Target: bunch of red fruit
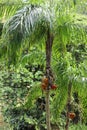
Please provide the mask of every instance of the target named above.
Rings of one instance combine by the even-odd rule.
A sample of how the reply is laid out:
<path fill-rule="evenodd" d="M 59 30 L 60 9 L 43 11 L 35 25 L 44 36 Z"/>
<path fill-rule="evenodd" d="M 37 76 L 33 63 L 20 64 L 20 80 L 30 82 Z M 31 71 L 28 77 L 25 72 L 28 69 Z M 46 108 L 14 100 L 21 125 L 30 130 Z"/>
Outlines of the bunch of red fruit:
<path fill-rule="evenodd" d="M 49 85 L 49 81 L 47 77 L 44 77 L 42 80 L 41 86 L 42 90 L 47 90 L 49 86 L 47 85 Z M 55 90 L 57 89 L 57 86 L 54 84 L 52 84 L 50 88 L 50 89 Z"/>
<path fill-rule="evenodd" d="M 76 115 L 74 112 L 70 112 L 68 115 L 68 116 L 70 119 L 74 119 Z"/>

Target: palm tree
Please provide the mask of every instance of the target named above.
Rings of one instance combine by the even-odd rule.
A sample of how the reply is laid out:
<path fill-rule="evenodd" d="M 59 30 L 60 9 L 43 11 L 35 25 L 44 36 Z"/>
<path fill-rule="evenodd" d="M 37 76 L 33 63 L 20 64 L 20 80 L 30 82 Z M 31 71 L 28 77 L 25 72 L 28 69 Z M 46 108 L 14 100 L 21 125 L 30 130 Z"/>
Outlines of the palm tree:
<path fill-rule="evenodd" d="M 72 23 L 70 16 L 70 13 L 67 12 L 67 8 L 68 8 L 68 12 L 70 9 L 70 4 L 68 6 L 66 7 L 67 2 L 61 1 L 63 2 L 58 1 L 58 4 L 55 0 L 55 2 L 51 4 L 51 5 L 47 3 L 43 6 L 44 5 L 38 5 L 30 4 L 25 6 L 21 9 L 17 11 L 17 13 L 12 16 L 6 23 L 4 26 L 5 32 L 6 32 L 5 35 L 9 40 L 10 46 L 12 46 L 10 51 L 12 52 L 16 51 L 14 47 L 18 48 L 22 45 L 19 43 L 24 43 L 24 39 L 28 39 L 29 41 L 29 43 L 36 43 L 34 42 L 38 39 L 39 40 L 45 37 L 46 55 L 46 77 L 48 78 L 49 84 L 46 90 L 46 118 L 47 130 L 51 130 L 50 121 L 50 111 L 49 104 L 50 89 L 53 81 L 52 80 L 53 76 L 51 68 L 51 59 L 53 43 L 55 37 L 57 36 L 58 39 L 56 41 L 58 40 L 60 46 L 62 46 L 61 52 L 66 51 L 66 42 L 70 42 L 69 41 L 71 37 L 70 32 L 73 32 L 74 30 L 75 29 L 71 27 Z M 18 41 L 14 40 L 16 39 L 20 39 Z M 53 8 L 52 5 L 52 4 L 54 4 Z M 70 30 L 72 29 L 73 31 Z M 69 4 L 70 2 L 69 0 Z M 57 4 L 57 6 L 55 5 Z M 65 3 L 65 7 L 64 5 Z"/>
<path fill-rule="evenodd" d="M 43 30 L 43 36 L 45 32 L 46 36 L 46 42 L 45 40 L 46 46 L 46 76 L 49 80 L 49 85 L 46 91 L 46 109 L 47 117 L 46 115 L 47 128 L 48 130 L 52 129 L 50 127 L 50 113 L 49 104 L 49 100 L 50 84 L 51 86 L 50 81 L 51 83 L 50 75 L 52 75 L 51 68 L 51 56 L 53 40 L 53 34 L 51 32 L 51 23 L 52 23 L 51 19 L 50 10 L 40 7 L 42 6 L 33 5 L 30 5 L 26 6 L 20 10 L 6 23 L 7 31 L 6 33 L 10 32 L 9 33 L 9 34 L 13 33 L 13 35 L 16 35 L 17 32 L 17 36 L 21 31 L 21 36 L 24 38 L 28 36 L 32 36 L 30 35 L 35 34 L 36 29 L 40 28 L 38 34 Z M 16 29 L 16 34 L 15 32 Z"/>

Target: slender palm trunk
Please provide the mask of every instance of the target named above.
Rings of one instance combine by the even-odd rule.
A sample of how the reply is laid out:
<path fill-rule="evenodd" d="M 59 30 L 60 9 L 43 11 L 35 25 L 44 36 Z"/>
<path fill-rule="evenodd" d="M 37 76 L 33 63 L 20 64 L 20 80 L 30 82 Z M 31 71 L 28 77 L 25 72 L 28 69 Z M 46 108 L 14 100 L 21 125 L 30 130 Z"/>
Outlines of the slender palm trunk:
<path fill-rule="evenodd" d="M 47 130 L 51 130 L 50 119 L 50 110 L 49 103 L 50 105 L 49 98 L 50 94 L 49 90 L 47 90 L 46 95 L 46 120 Z"/>
<path fill-rule="evenodd" d="M 49 28 L 47 32 L 46 46 L 46 78 L 47 76 L 49 80 L 49 84 L 48 87 L 46 91 L 46 118 L 47 130 L 51 130 L 50 119 L 50 104 L 49 100 L 50 96 L 50 81 L 51 83 L 50 79 L 51 81 L 50 76 L 52 72 L 51 71 L 51 58 L 52 48 L 53 40 L 53 36 L 51 34 Z"/>
<path fill-rule="evenodd" d="M 69 81 L 68 88 L 68 95 L 67 104 L 67 108 L 66 121 L 65 130 L 69 130 L 69 113 L 71 110 L 71 95 L 72 87 L 72 83 L 73 82 Z"/>

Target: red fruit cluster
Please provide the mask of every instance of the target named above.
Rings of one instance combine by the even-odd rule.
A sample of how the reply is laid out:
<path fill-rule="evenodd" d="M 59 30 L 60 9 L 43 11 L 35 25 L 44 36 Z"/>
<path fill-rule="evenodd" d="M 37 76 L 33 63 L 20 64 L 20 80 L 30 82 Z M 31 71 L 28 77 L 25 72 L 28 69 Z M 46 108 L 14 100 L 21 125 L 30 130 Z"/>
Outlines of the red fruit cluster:
<path fill-rule="evenodd" d="M 76 115 L 74 112 L 70 112 L 68 116 L 69 116 L 70 119 L 74 119 Z"/>
<path fill-rule="evenodd" d="M 49 81 L 47 77 L 45 77 L 42 79 L 41 86 L 42 90 L 47 90 L 49 83 Z M 57 88 L 57 87 L 54 83 L 53 86 L 52 84 L 50 89 L 52 90 L 56 90 Z"/>
<path fill-rule="evenodd" d="M 48 78 L 46 77 L 45 76 L 42 80 L 41 86 L 42 90 L 46 90 L 48 86 Z"/>
<path fill-rule="evenodd" d="M 51 87 L 52 91 L 53 90 L 57 89 L 57 86 L 53 84 Z"/>

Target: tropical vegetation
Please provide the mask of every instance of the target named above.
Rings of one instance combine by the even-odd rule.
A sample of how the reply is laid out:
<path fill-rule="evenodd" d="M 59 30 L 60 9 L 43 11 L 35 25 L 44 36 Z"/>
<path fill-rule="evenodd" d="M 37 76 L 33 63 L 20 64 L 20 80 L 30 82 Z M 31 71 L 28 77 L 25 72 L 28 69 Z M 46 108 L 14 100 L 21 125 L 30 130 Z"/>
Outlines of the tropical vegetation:
<path fill-rule="evenodd" d="M 0 98 L 1 102 L 0 104 L 4 119 L 9 125 L 11 130 L 76 130 L 86 130 L 87 128 L 87 71 L 87 0 L 46 0 L 14 0 L 14 2 L 11 0 L 1 0 L 0 3 Z"/>

